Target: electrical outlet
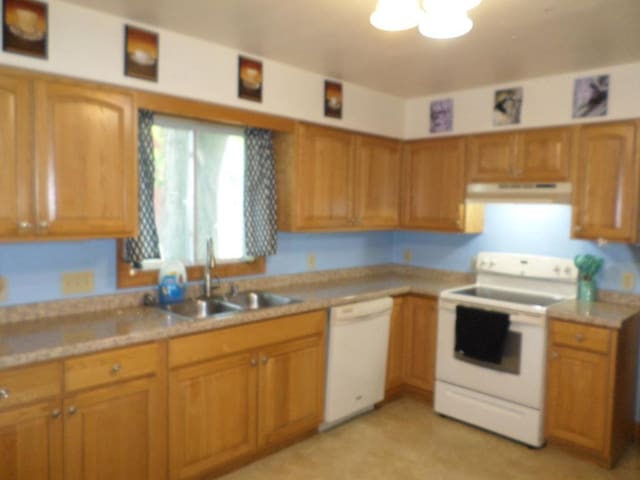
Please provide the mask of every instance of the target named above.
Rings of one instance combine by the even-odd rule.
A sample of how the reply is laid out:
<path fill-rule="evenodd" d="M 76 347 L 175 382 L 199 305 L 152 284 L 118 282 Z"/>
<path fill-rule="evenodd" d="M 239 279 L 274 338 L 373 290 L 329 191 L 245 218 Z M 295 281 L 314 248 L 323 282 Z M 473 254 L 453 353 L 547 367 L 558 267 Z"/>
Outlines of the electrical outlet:
<path fill-rule="evenodd" d="M 403 259 L 405 263 L 410 263 L 412 260 L 412 250 L 410 249 L 405 249 L 403 253 Z"/>
<path fill-rule="evenodd" d="M 8 297 L 8 281 L 6 277 L 0 277 L 0 302 L 3 302 L 7 301 Z"/>
<path fill-rule="evenodd" d="M 626 290 L 633 290 L 635 285 L 635 276 L 633 272 L 623 272 L 621 281 L 622 285 L 622 288 Z"/>
<path fill-rule="evenodd" d="M 309 253 L 307 259 L 307 266 L 309 270 L 312 270 L 316 268 L 316 255 L 313 253 Z"/>
<path fill-rule="evenodd" d="M 95 291 L 94 280 L 94 273 L 90 271 L 84 272 L 69 272 L 61 274 L 61 279 L 62 295 L 69 295 L 87 293 L 91 293 Z"/>

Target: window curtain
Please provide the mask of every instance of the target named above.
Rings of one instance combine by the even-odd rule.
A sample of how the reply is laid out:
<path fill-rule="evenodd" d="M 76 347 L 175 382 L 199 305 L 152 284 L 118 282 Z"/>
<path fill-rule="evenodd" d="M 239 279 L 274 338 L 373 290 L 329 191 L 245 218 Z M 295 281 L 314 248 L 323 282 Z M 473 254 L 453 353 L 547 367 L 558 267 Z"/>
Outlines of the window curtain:
<path fill-rule="evenodd" d="M 273 149 L 272 131 L 250 127 L 245 129 L 245 180 L 244 205 L 246 254 L 255 257 L 275 254 L 277 249 L 277 225 L 275 161 Z"/>
<path fill-rule="evenodd" d="M 138 267 L 142 265 L 143 260 L 160 258 L 159 242 L 155 218 L 154 203 L 154 188 L 155 176 L 154 153 L 152 130 L 154 122 L 154 113 L 146 110 L 138 110 L 138 198 L 139 236 L 125 240 L 124 260 Z"/>

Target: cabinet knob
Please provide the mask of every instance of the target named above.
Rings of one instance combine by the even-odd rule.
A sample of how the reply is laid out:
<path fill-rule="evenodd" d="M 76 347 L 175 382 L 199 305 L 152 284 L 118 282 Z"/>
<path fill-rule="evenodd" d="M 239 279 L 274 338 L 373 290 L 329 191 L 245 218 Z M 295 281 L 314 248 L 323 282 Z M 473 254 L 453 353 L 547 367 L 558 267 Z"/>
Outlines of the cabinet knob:
<path fill-rule="evenodd" d="M 48 221 L 43 220 L 38 222 L 38 229 L 41 230 L 46 230 L 49 228 L 49 224 Z"/>
<path fill-rule="evenodd" d="M 575 336 L 576 341 L 580 343 L 584 341 L 585 338 L 583 334 L 581 333 L 577 333 Z"/>
<path fill-rule="evenodd" d="M 9 398 L 9 390 L 5 388 L 1 388 L 0 391 L 0 400 L 5 400 Z"/>
<path fill-rule="evenodd" d="M 27 221 L 21 221 L 19 222 L 18 223 L 18 230 L 22 232 L 24 232 L 30 230 L 32 227 L 31 223 Z"/>
<path fill-rule="evenodd" d="M 113 364 L 111 369 L 112 373 L 116 374 L 116 373 L 120 372 L 122 368 L 121 364 L 116 362 L 116 363 Z"/>
<path fill-rule="evenodd" d="M 268 363 L 269 359 L 270 358 L 266 356 L 262 356 L 261 361 L 263 365 Z"/>
<path fill-rule="evenodd" d="M 552 351 L 551 353 L 551 357 L 552 359 L 556 359 L 560 356 L 559 355 L 556 351 Z"/>
<path fill-rule="evenodd" d="M 577 225 L 574 227 L 574 231 L 576 232 L 580 232 L 584 229 L 583 228 L 581 225 Z"/>
<path fill-rule="evenodd" d="M 60 409 L 54 409 L 51 414 L 51 417 L 55 419 L 60 417 L 62 413 Z"/>
<path fill-rule="evenodd" d="M 70 408 L 69 406 L 68 413 L 71 417 L 72 416 L 76 414 L 78 410 L 76 406 L 71 406 Z"/>
<path fill-rule="evenodd" d="M 250 361 L 250 365 L 252 366 L 256 366 L 258 364 L 258 360 L 256 358 L 252 358 Z"/>

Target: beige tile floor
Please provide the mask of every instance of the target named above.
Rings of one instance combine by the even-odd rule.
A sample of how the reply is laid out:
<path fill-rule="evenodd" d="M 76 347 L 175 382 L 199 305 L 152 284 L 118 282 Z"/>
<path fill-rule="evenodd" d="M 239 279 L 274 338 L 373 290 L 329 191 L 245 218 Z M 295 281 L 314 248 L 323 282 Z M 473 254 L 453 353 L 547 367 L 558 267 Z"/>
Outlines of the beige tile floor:
<path fill-rule="evenodd" d="M 577 459 L 553 446 L 538 450 L 533 450 L 500 437 L 436 415 L 430 406 L 410 398 L 403 398 L 331 431 L 317 435 L 223 477 L 224 480 L 366 480 L 399 479 L 408 480 L 473 479 L 579 479 L 583 480 L 602 479 L 640 480 L 640 445 L 635 445 L 630 448 L 614 470 L 603 469 L 583 460 Z"/>

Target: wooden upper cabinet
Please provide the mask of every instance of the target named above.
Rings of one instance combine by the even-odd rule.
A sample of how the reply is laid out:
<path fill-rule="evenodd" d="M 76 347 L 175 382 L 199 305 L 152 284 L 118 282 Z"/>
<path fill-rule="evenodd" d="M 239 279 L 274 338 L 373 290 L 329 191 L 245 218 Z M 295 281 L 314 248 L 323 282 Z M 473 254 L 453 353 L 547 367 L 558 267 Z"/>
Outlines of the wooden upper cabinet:
<path fill-rule="evenodd" d="M 125 92 L 76 83 L 43 80 L 35 82 L 35 142 L 37 209 L 36 229 L 52 237 L 123 237 L 132 235 L 136 231 L 137 217 L 136 121 L 133 95 Z"/>
<path fill-rule="evenodd" d="M 473 135 L 468 138 L 467 160 L 468 164 L 468 182 L 556 182 L 569 181 L 570 175 L 571 129 L 567 127 L 558 128 L 538 129 L 524 131 L 482 135 Z"/>
<path fill-rule="evenodd" d="M 514 176 L 515 172 L 514 162 L 516 158 L 517 146 L 516 135 L 513 133 L 498 133 L 500 134 L 475 135 L 468 137 L 467 157 L 468 167 L 468 182 L 510 181 Z"/>
<path fill-rule="evenodd" d="M 637 121 L 598 124 L 579 127 L 576 142 L 576 157 L 573 170 L 573 237 L 578 238 L 601 239 L 632 243 L 637 241 L 638 209 L 638 174 Z"/>
<path fill-rule="evenodd" d="M 0 73 L 0 117 L 1 121 L 0 136 L 0 201 L 0 237 L 14 237 L 28 231 L 33 220 L 33 192 L 31 179 L 33 175 L 33 158 L 31 148 L 32 116 L 32 94 L 29 80 L 23 77 Z"/>
<path fill-rule="evenodd" d="M 407 144 L 403 161 L 403 185 L 404 197 L 401 226 L 406 228 L 456 232 L 477 232 L 482 230 L 482 206 L 465 206 L 465 143 L 463 138 L 447 138 L 443 139 L 416 142 Z"/>
<path fill-rule="evenodd" d="M 571 139 L 571 128 L 564 128 L 539 129 L 521 132 L 517 136 L 517 151 L 516 176 L 523 180 L 545 182 L 570 181 L 570 165 L 572 144 Z"/>
<path fill-rule="evenodd" d="M 299 127 L 299 160 L 297 176 L 299 196 L 298 215 L 300 228 L 315 229 L 337 228 L 350 226 L 353 215 L 351 202 L 352 188 L 354 138 L 352 134 L 337 130 L 302 124 Z"/>
<path fill-rule="evenodd" d="M 400 186 L 400 145 L 399 141 L 394 141 L 358 135 L 356 152 L 354 186 L 354 206 L 356 225 L 360 227 L 381 228 L 392 228 L 398 226 L 399 216 Z"/>
<path fill-rule="evenodd" d="M 278 192 L 278 227 L 284 231 L 344 231 L 386 229 L 395 227 L 398 223 L 400 176 L 400 142 L 371 136 L 357 135 L 349 132 L 321 126 L 299 123 L 294 134 L 281 133 L 274 135 L 274 147 L 276 155 Z"/>

